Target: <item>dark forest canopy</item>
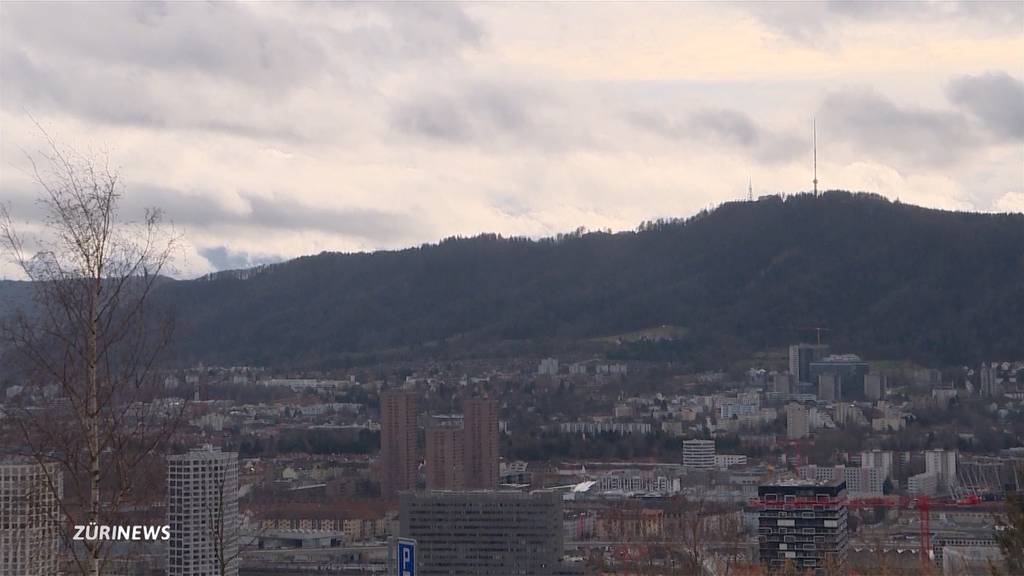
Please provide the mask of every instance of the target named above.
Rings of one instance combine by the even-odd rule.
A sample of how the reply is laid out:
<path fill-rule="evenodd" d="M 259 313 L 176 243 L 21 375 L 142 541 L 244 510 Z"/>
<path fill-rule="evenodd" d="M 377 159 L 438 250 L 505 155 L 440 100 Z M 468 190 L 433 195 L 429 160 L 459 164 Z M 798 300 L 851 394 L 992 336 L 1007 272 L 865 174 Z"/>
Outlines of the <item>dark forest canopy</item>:
<path fill-rule="evenodd" d="M 224 272 L 193 281 L 169 282 L 158 290 L 160 300 L 176 309 L 178 357 L 183 363 L 254 364 L 275 366 L 340 367 L 370 354 L 397 351 L 406 356 L 446 355 L 501 350 L 540 352 L 579 341 L 664 325 L 686 327 L 671 353 L 699 364 L 726 362 L 752 352 L 810 337 L 800 327 L 827 326 L 827 339 L 838 348 L 878 359 L 910 359 L 940 366 L 1024 357 L 1024 215 L 960 213 L 927 209 L 886 200 L 876 195 L 830 192 L 818 197 L 807 194 L 728 203 L 685 220 L 649 222 L 630 232 L 577 232 L 539 240 L 482 235 L 397 251 L 352 254 L 324 253 L 247 271 Z"/>

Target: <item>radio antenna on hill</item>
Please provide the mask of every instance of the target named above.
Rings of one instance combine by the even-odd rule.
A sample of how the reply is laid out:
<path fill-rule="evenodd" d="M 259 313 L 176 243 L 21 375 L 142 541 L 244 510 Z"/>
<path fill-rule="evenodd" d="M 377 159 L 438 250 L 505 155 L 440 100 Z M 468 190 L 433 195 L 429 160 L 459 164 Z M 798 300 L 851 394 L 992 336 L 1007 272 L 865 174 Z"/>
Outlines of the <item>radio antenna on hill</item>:
<path fill-rule="evenodd" d="M 753 201 L 752 182 L 752 178 L 748 178 L 748 201 L 751 202 Z"/>
<path fill-rule="evenodd" d="M 813 153 L 813 185 L 814 195 L 818 197 L 818 184 L 816 164 L 816 118 L 812 118 L 812 131 Z"/>

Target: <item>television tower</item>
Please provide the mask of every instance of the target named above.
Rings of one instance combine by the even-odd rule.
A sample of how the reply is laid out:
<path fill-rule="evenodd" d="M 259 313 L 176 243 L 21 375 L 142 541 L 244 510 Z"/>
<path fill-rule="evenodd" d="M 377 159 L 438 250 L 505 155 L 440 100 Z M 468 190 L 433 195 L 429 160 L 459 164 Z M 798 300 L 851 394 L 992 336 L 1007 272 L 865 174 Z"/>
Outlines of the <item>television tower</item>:
<path fill-rule="evenodd" d="M 818 197 L 818 183 L 816 165 L 816 118 L 812 118 L 812 131 L 813 153 L 813 185 L 814 195 Z"/>
<path fill-rule="evenodd" d="M 752 178 L 748 178 L 748 201 L 751 202 L 753 201 L 752 182 Z"/>

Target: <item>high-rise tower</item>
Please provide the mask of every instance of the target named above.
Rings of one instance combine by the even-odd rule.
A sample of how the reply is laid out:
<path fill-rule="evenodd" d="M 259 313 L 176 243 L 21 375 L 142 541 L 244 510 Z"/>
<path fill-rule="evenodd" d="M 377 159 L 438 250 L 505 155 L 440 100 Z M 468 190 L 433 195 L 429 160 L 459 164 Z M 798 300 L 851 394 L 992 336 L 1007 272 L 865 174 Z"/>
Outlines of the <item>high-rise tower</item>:
<path fill-rule="evenodd" d="M 464 413 L 465 431 L 464 435 L 465 451 L 465 487 L 472 489 L 494 489 L 498 487 L 499 471 L 499 440 L 498 405 L 496 400 L 484 398 L 474 398 L 464 401 Z"/>
<path fill-rule="evenodd" d="M 237 576 L 239 568 L 238 458 L 236 453 L 222 451 L 210 444 L 184 454 L 169 456 L 168 464 L 167 518 L 170 529 L 167 568 L 167 576 Z"/>
<path fill-rule="evenodd" d="M 411 391 L 392 389 L 380 393 L 381 451 L 382 495 L 387 498 L 394 497 L 399 491 L 415 489 L 418 464 L 417 437 L 417 406 L 415 393 Z"/>

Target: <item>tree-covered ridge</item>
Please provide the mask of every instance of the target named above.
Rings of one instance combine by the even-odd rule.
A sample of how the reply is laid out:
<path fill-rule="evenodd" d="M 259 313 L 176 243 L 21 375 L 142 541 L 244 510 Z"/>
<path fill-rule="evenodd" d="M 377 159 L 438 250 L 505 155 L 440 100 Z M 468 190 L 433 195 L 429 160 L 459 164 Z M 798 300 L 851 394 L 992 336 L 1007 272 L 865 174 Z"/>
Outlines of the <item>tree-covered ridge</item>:
<path fill-rule="evenodd" d="M 931 363 L 951 364 L 1024 355 L 1024 215 L 962 213 L 934 210 L 888 201 L 875 195 L 831 191 L 819 197 L 804 195 L 729 203 L 685 220 L 650 222 L 629 233 L 579 232 L 541 240 L 482 235 L 397 251 L 352 254 L 324 253 L 241 273 L 221 273 L 200 280 L 170 283 L 160 289 L 162 298 L 177 309 L 182 360 L 263 364 L 337 365 L 356 354 L 393 349 L 433 354 L 527 340 L 553 345 L 667 324 L 687 328 L 674 353 L 706 359 L 743 353 L 810 337 L 801 326 L 827 326 L 830 343 L 875 358 L 908 358 Z"/>

